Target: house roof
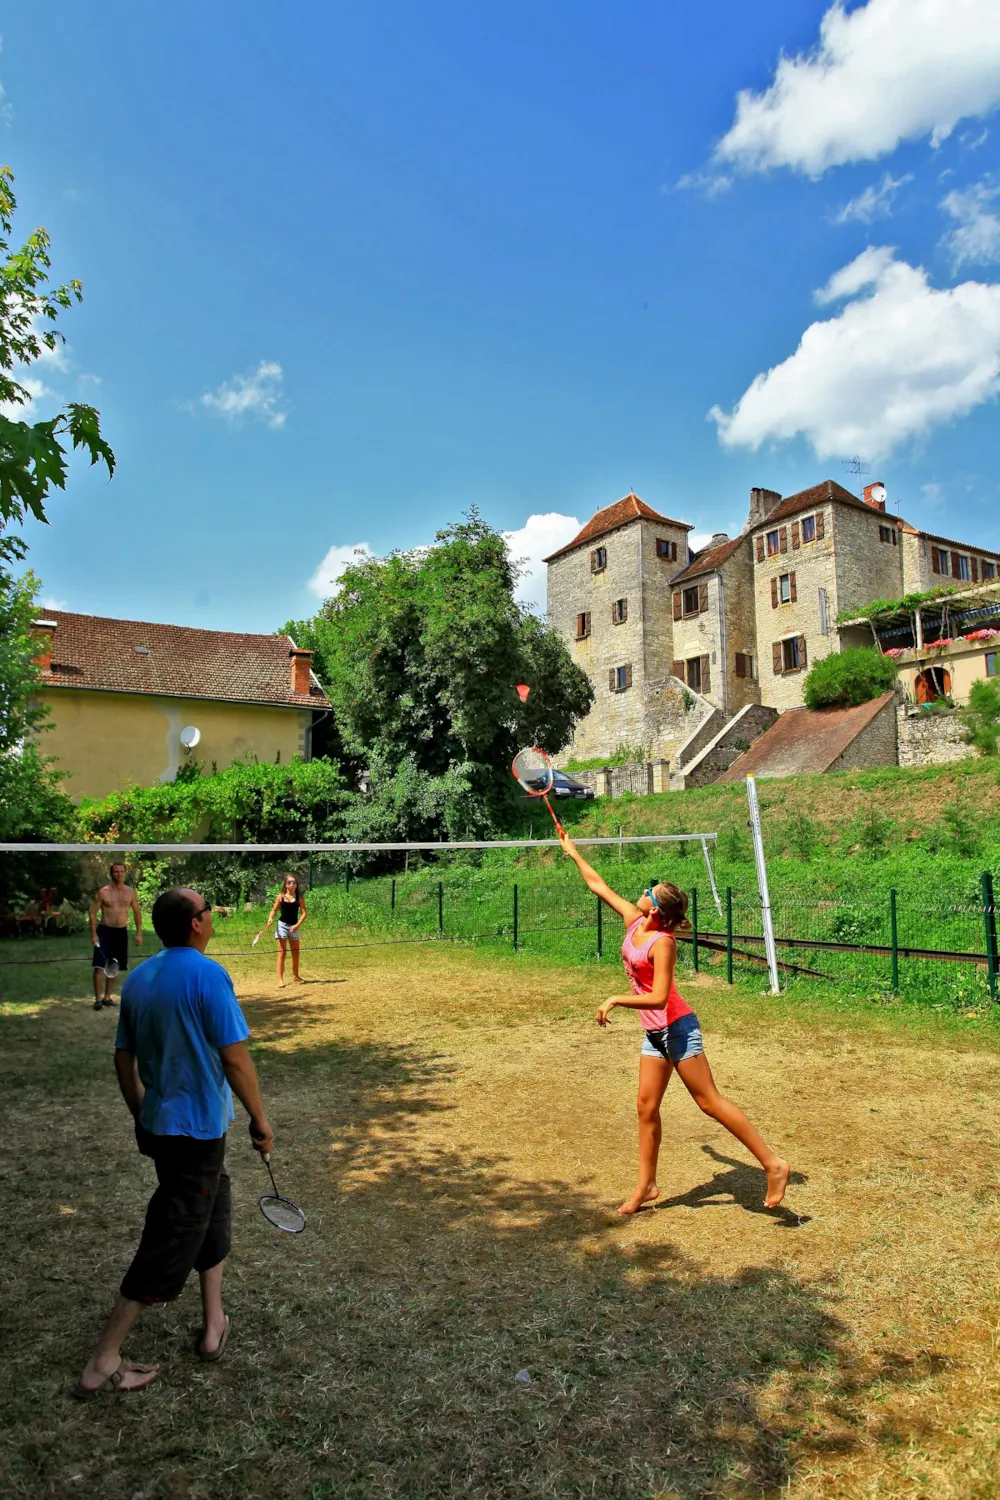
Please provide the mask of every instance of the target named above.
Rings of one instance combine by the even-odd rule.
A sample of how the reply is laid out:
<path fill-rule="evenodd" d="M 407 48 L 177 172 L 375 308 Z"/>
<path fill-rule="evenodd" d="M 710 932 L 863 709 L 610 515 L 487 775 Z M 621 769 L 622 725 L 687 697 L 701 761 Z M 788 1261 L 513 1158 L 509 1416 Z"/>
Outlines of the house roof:
<path fill-rule="evenodd" d="M 901 528 L 908 534 L 923 537 L 932 542 L 942 542 L 949 546 L 965 552 L 984 555 L 992 559 L 1000 560 L 1000 552 L 985 547 L 940 536 L 920 528 L 915 527 L 904 521 Z"/>
<path fill-rule="evenodd" d="M 329 704 L 313 673 L 309 694 L 292 693 L 290 651 L 297 649 L 289 636 L 248 634 L 124 620 L 45 609 L 44 620 L 56 624 L 51 636 L 51 670 L 43 678 L 46 686 L 321 709 Z"/>
<path fill-rule="evenodd" d="M 742 535 L 715 546 L 704 549 L 695 555 L 689 565 L 671 579 L 672 584 L 680 583 L 719 569 L 748 539 L 746 535 Z"/>
<path fill-rule="evenodd" d="M 631 492 L 613 504 L 598 511 L 581 530 L 574 539 L 542 561 L 549 563 L 594 540 L 636 519 L 645 519 L 664 524 L 686 531 L 693 529 L 692 525 L 672 520 L 655 511 L 636 495 Z"/>
<path fill-rule="evenodd" d="M 813 711 L 804 708 L 787 710 L 717 779 L 721 782 L 739 781 L 749 774 L 767 778 L 820 773 L 828 771 L 851 743 L 896 696 L 890 691 L 862 705 Z"/>
<path fill-rule="evenodd" d="M 876 513 L 874 507 L 870 506 L 833 480 L 826 480 L 817 485 L 787 497 L 761 522 L 751 529 L 755 532 L 764 529 L 771 529 L 775 523 L 830 501 L 838 501 L 864 510 L 868 513 Z"/>

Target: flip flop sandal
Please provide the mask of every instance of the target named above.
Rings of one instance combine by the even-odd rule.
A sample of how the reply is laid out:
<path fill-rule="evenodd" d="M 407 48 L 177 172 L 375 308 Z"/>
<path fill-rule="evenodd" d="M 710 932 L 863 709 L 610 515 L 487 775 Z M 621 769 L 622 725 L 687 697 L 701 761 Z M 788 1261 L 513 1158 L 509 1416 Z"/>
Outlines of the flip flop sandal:
<path fill-rule="evenodd" d="M 98 1011 L 102 1010 L 103 1006 L 103 1001 L 95 1001 L 92 1007 L 94 1011 Z"/>
<path fill-rule="evenodd" d="M 195 1342 L 195 1352 L 200 1360 L 207 1363 L 216 1362 L 222 1359 L 227 1345 L 231 1324 L 231 1318 L 227 1315 L 225 1319 L 224 1331 L 216 1349 L 210 1352 L 205 1352 L 201 1347 L 201 1342 L 204 1336 L 204 1329 L 199 1329 Z"/>
<path fill-rule="evenodd" d="M 149 1381 L 140 1387 L 122 1387 L 123 1372 L 150 1373 L 157 1367 L 128 1362 L 123 1360 L 116 1369 L 108 1375 L 100 1385 L 94 1388 L 87 1388 L 78 1380 L 72 1391 L 72 1395 L 80 1401 L 92 1399 L 102 1392 L 107 1391 L 110 1386 L 111 1391 L 129 1393 L 134 1390 L 140 1390 L 153 1381 Z"/>

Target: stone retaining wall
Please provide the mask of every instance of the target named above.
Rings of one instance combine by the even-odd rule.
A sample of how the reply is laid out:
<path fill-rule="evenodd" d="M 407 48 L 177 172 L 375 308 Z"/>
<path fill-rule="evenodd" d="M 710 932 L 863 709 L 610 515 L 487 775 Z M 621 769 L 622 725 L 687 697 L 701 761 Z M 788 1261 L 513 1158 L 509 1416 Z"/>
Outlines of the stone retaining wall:
<path fill-rule="evenodd" d="M 898 739 L 898 762 L 900 766 L 911 767 L 950 763 L 970 757 L 975 751 L 962 737 L 958 718 L 955 713 L 925 714 L 915 712 L 906 705 L 901 705 L 897 711 Z"/>

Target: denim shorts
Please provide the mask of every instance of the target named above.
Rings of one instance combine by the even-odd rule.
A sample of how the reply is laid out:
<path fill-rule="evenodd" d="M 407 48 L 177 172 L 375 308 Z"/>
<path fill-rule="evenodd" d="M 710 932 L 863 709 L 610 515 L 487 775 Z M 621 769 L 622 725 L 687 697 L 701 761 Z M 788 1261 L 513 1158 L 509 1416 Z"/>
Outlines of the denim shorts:
<path fill-rule="evenodd" d="M 297 944 L 300 940 L 298 931 L 292 931 L 292 925 L 279 920 L 276 929 L 276 937 L 281 940 L 286 940 Z"/>
<path fill-rule="evenodd" d="M 704 1053 L 703 1035 L 697 1015 L 692 1012 L 677 1019 L 665 1029 L 645 1032 L 640 1056 L 659 1057 L 676 1064 Z"/>

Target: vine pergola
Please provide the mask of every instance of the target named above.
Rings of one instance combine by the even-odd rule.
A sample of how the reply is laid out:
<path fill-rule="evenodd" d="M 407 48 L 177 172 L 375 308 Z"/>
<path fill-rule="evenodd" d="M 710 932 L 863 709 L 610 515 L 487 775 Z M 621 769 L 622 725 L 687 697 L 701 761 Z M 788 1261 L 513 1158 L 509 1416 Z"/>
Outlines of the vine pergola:
<path fill-rule="evenodd" d="M 914 649 L 920 651 L 951 642 L 950 629 L 958 629 L 960 635 L 979 620 L 986 628 L 994 622 L 1000 632 L 1000 581 L 963 589 L 948 585 L 908 594 L 894 600 L 876 600 L 863 607 L 842 611 L 835 620 L 838 625 L 867 625 L 871 628 L 875 644 L 883 655 L 890 649 L 882 638 L 902 633 L 899 627 L 906 625 L 912 632 Z M 925 628 L 924 610 L 935 622 L 936 637 L 929 640 Z"/>

